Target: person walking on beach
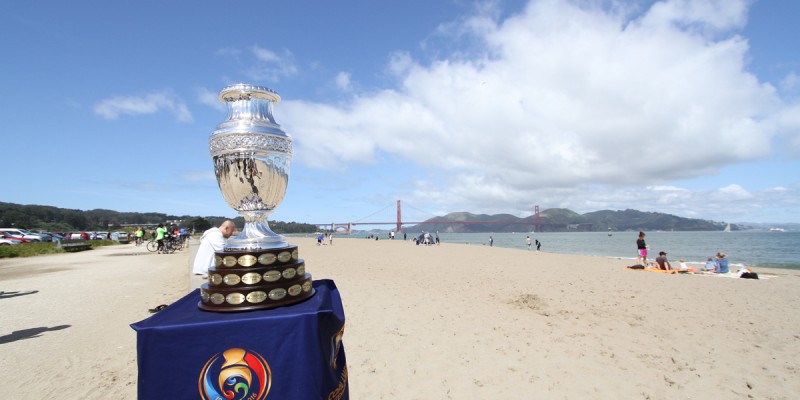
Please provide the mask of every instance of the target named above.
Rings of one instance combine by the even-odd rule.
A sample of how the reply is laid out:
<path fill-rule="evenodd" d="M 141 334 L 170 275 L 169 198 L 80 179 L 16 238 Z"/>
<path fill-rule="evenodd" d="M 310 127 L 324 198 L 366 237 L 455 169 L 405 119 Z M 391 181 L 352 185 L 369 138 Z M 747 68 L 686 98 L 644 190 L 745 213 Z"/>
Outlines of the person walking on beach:
<path fill-rule="evenodd" d="M 540 251 L 541 246 L 541 242 L 537 239 L 536 241 L 535 239 L 535 243 L 537 252 Z"/>
<path fill-rule="evenodd" d="M 209 267 L 213 265 L 215 252 L 223 250 L 226 239 L 233 235 L 236 229 L 234 222 L 230 220 L 225 220 L 218 228 L 214 227 L 207 230 L 203 233 L 193 264 L 193 274 L 198 275 L 207 276 Z"/>
<path fill-rule="evenodd" d="M 493 247 L 493 238 L 491 235 L 489 238 L 489 243 L 490 247 Z"/>
<path fill-rule="evenodd" d="M 329 235 L 329 243 L 332 247 L 333 241 L 333 233 L 332 231 Z"/>
<path fill-rule="evenodd" d="M 636 242 L 638 251 L 637 262 L 642 265 L 647 266 L 647 246 L 645 240 L 645 233 L 640 230 L 638 238 Z"/>
<path fill-rule="evenodd" d="M 526 243 L 529 251 L 531 250 L 531 246 L 532 244 L 530 236 L 526 236 Z"/>

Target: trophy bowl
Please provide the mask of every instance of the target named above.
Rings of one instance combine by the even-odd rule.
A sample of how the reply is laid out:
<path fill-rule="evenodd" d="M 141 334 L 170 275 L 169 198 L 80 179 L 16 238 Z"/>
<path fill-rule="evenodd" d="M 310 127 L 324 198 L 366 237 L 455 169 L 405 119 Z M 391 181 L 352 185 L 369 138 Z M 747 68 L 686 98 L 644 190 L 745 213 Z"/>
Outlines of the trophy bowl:
<path fill-rule="evenodd" d="M 292 149 L 292 138 L 275 121 L 272 112 L 273 104 L 280 102 L 280 96 L 272 90 L 262 86 L 243 84 L 233 84 L 222 89 L 218 98 L 228 106 L 228 118 L 218 126 L 209 138 L 209 146 L 214 165 L 215 176 L 222 194 L 229 206 L 238 211 L 245 221 L 244 229 L 236 236 L 229 239 L 223 250 L 230 251 L 262 250 L 289 246 L 285 238 L 271 231 L 267 219 L 269 215 L 283 200 L 288 183 Z"/>

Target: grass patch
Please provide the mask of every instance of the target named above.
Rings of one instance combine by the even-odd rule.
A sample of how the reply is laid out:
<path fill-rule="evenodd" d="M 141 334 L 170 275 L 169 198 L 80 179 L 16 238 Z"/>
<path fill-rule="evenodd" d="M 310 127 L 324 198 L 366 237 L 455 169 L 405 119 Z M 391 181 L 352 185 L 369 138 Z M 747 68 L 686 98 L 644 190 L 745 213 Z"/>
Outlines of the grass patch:
<path fill-rule="evenodd" d="M 0 258 L 29 257 L 49 254 L 68 253 L 62 249 L 58 249 L 56 244 L 51 242 L 45 242 L 43 243 L 28 243 L 10 246 L 0 246 Z M 111 240 L 90 240 L 89 243 L 93 248 L 111 245 L 119 245 L 118 242 Z"/>

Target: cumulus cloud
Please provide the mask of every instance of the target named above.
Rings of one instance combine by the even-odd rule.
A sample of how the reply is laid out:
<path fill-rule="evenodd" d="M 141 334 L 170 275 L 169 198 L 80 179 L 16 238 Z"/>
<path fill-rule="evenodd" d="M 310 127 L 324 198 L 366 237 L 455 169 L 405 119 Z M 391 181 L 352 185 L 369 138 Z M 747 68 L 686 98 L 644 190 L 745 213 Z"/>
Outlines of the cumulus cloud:
<path fill-rule="evenodd" d="M 182 122 L 192 122 L 193 118 L 186 104 L 170 91 L 159 91 L 140 96 L 118 96 L 109 98 L 101 101 L 94 106 L 94 113 L 104 118 L 112 120 L 116 119 L 121 115 L 132 115 L 153 114 L 164 110 L 173 114 L 177 121 Z"/>
<path fill-rule="evenodd" d="M 787 142 L 798 146 L 795 133 L 800 125 L 773 86 L 762 82 L 746 69 L 749 42 L 737 33 L 746 23 L 748 1 L 663 0 L 642 11 L 624 7 L 602 8 L 603 2 L 532 0 L 521 13 L 499 20 L 484 13 L 447 26 L 450 31 L 472 36 L 477 47 L 425 63 L 402 51 L 391 55 L 386 69 L 398 79 L 395 87 L 354 95 L 348 103 L 333 105 L 288 100 L 281 107 L 281 119 L 296 135 L 296 160 L 318 168 L 338 168 L 353 162 L 370 163 L 385 153 L 440 172 L 432 181 L 441 197 L 474 205 L 502 204 L 502 210 L 533 198 L 553 200 L 553 204 L 567 204 L 570 195 L 590 202 L 589 192 L 622 204 L 643 195 L 618 188 L 643 187 L 650 204 L 679 204 L 682 199 L 695 199 L 697 192 L 659 186 L 663 183 L 713 174 L 726 165 L 767 157 L 777 136 L 788 135 Z M 738 199 L 745 191 L 730 187 L 712 192 Z"/>

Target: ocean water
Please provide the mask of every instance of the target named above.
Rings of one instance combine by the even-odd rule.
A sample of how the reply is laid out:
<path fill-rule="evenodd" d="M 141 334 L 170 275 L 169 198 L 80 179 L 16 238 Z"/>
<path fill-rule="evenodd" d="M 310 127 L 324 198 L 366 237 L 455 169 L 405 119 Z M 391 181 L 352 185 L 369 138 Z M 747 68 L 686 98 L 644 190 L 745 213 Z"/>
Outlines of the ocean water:
<path fill-rule="evenodd" d="M 720 251 L 725 253 L 733 266 L 768 267 L 773 268 L 800 269 L 800 232 L 733 231 L 725 232 L 646 232 L 646 242 L 650 247 L 648 260 L 654 260 L 660 251 L 665 251 L 670 262 L 676 266 L 680 258 L 691 264 L 704 264 L 707 259 Z M 617 257 L 635 260 L 637 253 L 636 241 L 639 232 L 613 232 L 611 236 L 604 232 L 545 232 L 543 233 L 440 233 L 440 240 L 445 243 L 464 243 L 474 245 L 488 245 L 489 235 L 493 237 L 495 246 L 513 248 L 526 249 L 526 236 L 530 235 L 532 240 L 539 240 L 542 244 L 541 251 L 557 253 Z M 364 233 L 350 235 L 356 237 L 365 237 Z M 388 237 L 388 233 L 379 233 L 383 239 Z M 337 235 L 341 238 L 348 237 L 343 235 Z M 408 240 L 413 237 L 409 233 Z M 365 235 L 376 233 L 370 232 Z"/>

